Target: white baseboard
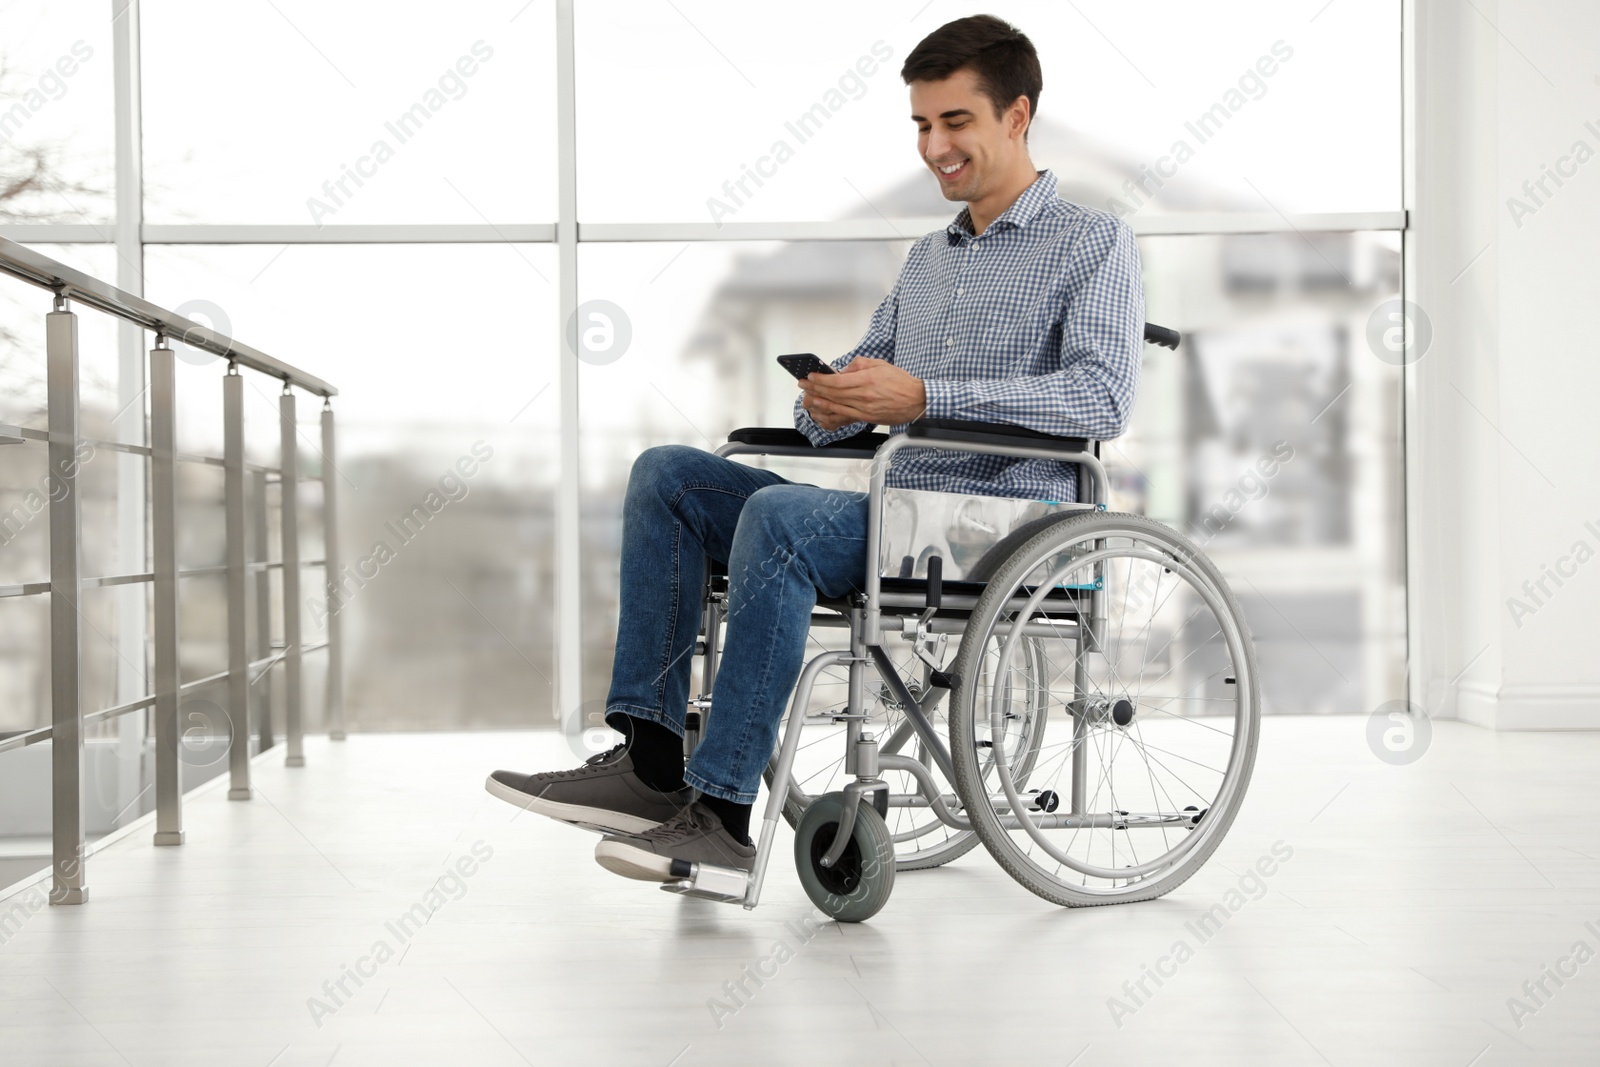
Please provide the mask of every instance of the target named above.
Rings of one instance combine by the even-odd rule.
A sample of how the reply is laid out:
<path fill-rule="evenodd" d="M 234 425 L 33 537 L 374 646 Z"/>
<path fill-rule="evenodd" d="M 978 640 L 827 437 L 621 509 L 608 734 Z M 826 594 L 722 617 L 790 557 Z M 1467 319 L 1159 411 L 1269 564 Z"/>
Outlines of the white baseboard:
<path fill-rule="evenodd" d="M 1499 685 L 1491 683 L 1476 681 L 1463 681 L 1454 686 L 1454 719 L 1491 729 L 1496 729 L 1496 718 L 1499 702 Z"/>
<path fill-rule="evenodd" d="M 1527 684 L 1497 685 L 1489 682 L 1467 681 L 1458 684 L 1453 718 L 1497 731 L 1600 730 L 1600 684 Z"/>

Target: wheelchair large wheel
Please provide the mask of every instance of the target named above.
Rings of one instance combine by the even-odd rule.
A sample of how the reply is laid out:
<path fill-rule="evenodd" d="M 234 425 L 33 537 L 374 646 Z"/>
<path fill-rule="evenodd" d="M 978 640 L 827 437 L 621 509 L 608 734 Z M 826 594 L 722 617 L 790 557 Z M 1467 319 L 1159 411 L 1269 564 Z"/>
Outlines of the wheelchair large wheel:
<path fill-rule="evenodd" d="M 1245 617 L 1217 569 L 1190 540 L 1159 523 L 1137 515 L 1091 512 L 1061 521 L 1028 540 L 994 574 L 973 611 L 954 669 L 960 680 L 951 702 L 951 742 L 956 784 L 978 836 L 1003 868 L 1032 892 L 1061 905 L 1084 906 L 1152 899 L 1169 892 L 1195 873 L 1220 843 L 1238 811 L 1253 767 L 1259 729 L 1258 671 Z M 1049 661 L 1048 698 L 1049 735 L 1023 775 L 1012 765 L 1009 749 L 988 740 L 1010 722 L 1020 695 L 1035 684 L 1025 664 L 1028 637 L 1042 641 Z M 986 662 L 997 641 L 998 659 Z"/>
<path fill-rule="evenodd" d="M 874 795 L 894 845 L 896 868 L 901 871 L 928 869 L 950 862 L 978 845 L 975 832 L 948 826 L 925 802 L 913 773 L 893 768 L 883 756 L 899 756 L 914 760 L 926 770 L 943 802 L 956 816 L 964 816 L 954 784 L 946 781 L 932 757 L 908 723 L 902 707 L 880 679 L 866 687 L 872 703 L 871 729 L 880 742 L 881 777 L 890 784 L 891 803 L 882 792 Z M 809 803 L 816 797 L 839 789 L 854 778 L 844 770 L 846 725 L 831 721 L 831 714 L 845 711 L 848 680 L 846 668 L 828 668 L 819 676 L 813 690 L 813 706 L 791 776 L 790 791 L 782 813 L 791 827 L 798 828 Z M 1003 735 L 1014 774 L 1024 780 L 1041 743 L 1047 695 L 1043 641 L 1026 641 L 1013 672 L 1014 683 L 1028 677 L 1033 683 L 1020 693 Z M 908 641 L 889 637 L 885 645 L 908 687 L 920 697 L 927 673 Z M 948 732 L 948 695 L 929 712 L 930 722 L 941 736 Z M 983 661 L 987 670 L 999 661 L 1000 641 L 993 641 Z M 993 755 L 986 752 L 982 759 L 984 778 L 994 783 Z M 769 790 L 772 785 L 773 762 L 763 772 Z M 847 631 L 830 631 L 845 640 Z"/>

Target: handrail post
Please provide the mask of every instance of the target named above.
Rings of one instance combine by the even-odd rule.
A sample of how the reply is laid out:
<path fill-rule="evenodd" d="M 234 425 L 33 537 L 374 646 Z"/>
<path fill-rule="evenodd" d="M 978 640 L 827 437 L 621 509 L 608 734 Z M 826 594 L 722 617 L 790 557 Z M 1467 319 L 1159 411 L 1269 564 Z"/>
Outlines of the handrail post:
<path fill-rule="evenodd" d="M 253 538 L 253 562 L 264 564 L 270 559 L 267 508 L 266 471 L 258 470 L 251 473 L 251 496 L 250 515 Z M 271 574 L 263 565 L 255 572 L 254 605 L 256 628 L 255 659 L 264 661 L 271 656 L 272 635 L 271 612 Z M 251 685 L 258 686 L 256 724 L 259 735 L 259 751 L 265 751 L 273 746 L 272 670 L 269 666 L 263 666 Z"/>
<path fill-rule="evenodd" d="M 283 592 L 286 732 L 287 750 L 286 767 L 304 766 L 302 701 L 303 695 L 301 642 L 300 559 L 298 520 L 298 435 L 295 394 L 286 380 L 280 400 L 280 469 L 282 548 L 282 588 Z"/>
<path fill-rule="evenodd" d="M 49 515 L 52 713 L 52 904 L 83 904 L 88 897 L 84 866 L 84 826 L 82 805 L 83 725 L 80 697 L 80 634 L 78 608 L 81 593 L 80 504 L 77 483 L 79 372 L 76 317 L 59 293 L 46 321 L 50 495 Z"/>
<path fill-rule="evenodd" d="M 338 535 L 334 413 L 329 400 L 325 398 L 321 414 L 322 482 L 324 505 L 324 570 L 327 636 L 327 667 L 325 693 L 325 714 L 330 740 L 345 740 L 346 729 L 343 687 L 342 641 L 340 608 L 342 604 Z"/>
<path fill-rule="evenodd" d="M 225 477 L 224 509 L 225 513 L 228 670 L 228 719 L 231 739 L 229 752 L 230 800 L 247 800 L 251 798 L 249 749 L 250 739 L 245 548 L 245 489 L 243 403 L 243 380 L 236 363 L 231 363 L 223 380 L 224 465 Z"/>
<path fill-rule="evenodd" d="M 175 353 L 158 333 L 155 346 L 150 352 L 150 390 L 153 598 L 155 781 L 157 820 L 155 845 L 179 845 L 183 843 L 179 714 L 177 500 L 176 474 Z"/>

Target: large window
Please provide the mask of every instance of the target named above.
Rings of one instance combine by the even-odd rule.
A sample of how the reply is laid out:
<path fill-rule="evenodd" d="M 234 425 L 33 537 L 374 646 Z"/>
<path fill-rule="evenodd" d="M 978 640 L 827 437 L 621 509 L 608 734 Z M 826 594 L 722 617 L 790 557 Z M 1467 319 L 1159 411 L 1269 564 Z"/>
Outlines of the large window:
<path fill-rule="evenodd" d="M 1404 658 L 1400 371 L 1367 348 L 1367 319 L 1400 290 L 1399 4 L 1371 0 L 1350 4 L 1020 4 L 1004 13 L 1037 41 L 1047 81 L 1029 143 L 1036 165 L 1055 171 L 1063 197 L 1130 217 L 1141 232 L 1149 317 L 1186 333 L 1180 354 L 1150 348 L 1131 432 L 1105 449 L 1120 506 L 1162 519 L 1203 542 L 1235 584 L 1261 646 L 1268 711 L 1325 712 L 1370 708 L 1402 692 Z M 933 4 L 906 22 L 902 13 L 842 4 L 754 11 L 724 3 L 665 5 L 635 0 L 620 20 L 577 20 L 579 219 L 607 223 L 811 221 L 820 225 L 850 219 L 926 220 L 954 214 L 920 164 L 898 69 L 911 45 L 955 13 Z M 920 229 L 907 225 L 904 241 L 739 242 L 604 243 L 581 246 L 579 300 L 611 300 L 631 317 L 632 345 L 616 362 L 580 370 L 585 603 L 596 608 L 583 620 L 584 698 L 605 696 L 617 613 L 617 548 L 628 467 L 641 448 L 668 441 L 714 448 L 735 425 L 788 424 L 794 385 L 771 361 L 781 351 L 843 352 L 856 341 Z M 704 107 L 715 111 L 723 134 L 709 139 L 689 133 Z M 1270 480 L 1253 473 L 1263 457 L 1284 456 Z M 795 476 L 814 481 L 830 471 L 789 465 Z"/>
<path fill-rule="evenodd" d="M 947 4 L 759 6 L 725 0 L 577 0 L 572 6 L 576 140 L 564 148 L 557 111 L 559 0 L 360 6 L 145 0 L 137 6 L 140 85 L 116 84 L 110 16 L 23 0 L 0 7 L 0 182 L 43 175 L 0 204 L 0 228 L 111 281 L 137 261 L 149 296 L 338 384 L 345 558 L 359 559 L 460 455 L 482 440 L 495 454 L 434 537 L 410 545 L 349 609 L 348 698 L 352 729 L 453 728 L 550 723 L 562 714 L 557 649 L 581 647 L 582 679 L 568 703 L 604 696 L 613 648 L 622 490 L 638 450 L 665 441 L 714 448 L 733 426 L 788 423 L 794 385 L 770 359 L 785 350 L 837 355 L 855 343 L 917 236 L 955 214 L 920 161 L 899 66 L 918 39 L 961 12 Z M 1368 321 L 1400 291 L 1400 0 L 1016 3 L 1003 12 L 1039 45 L 1046 82 L 1029 147 L 1066 198 L 1128 216 L 1140 235 L 1150 318 L 1186 333 L 1179 353 L 1149 348 L 1133 429 L 1105 450 L 1120 507 L 1148 513 L 1202 540 L 1235 585 L 1260 643 L 1269 712 L 1362 711 L 1404 694 L 1400 371 L 1368 348 Z M 43 426 L 38 294 L 0 285 L 0 422 Z M 558 347 L 563 269 L 555 237 L 577 232 L 577 300 L 609 300 L 628 317 L 629 347 L 612 361 L 575 361 Z M 20 604 L 0 604 L 6 731 L 44 722 L 40 618 Z M 84 315 L 86 425 L 107 439 L 121 434 L 117 331 Z M 143 230 L 137 242 L 115 246 L 115 100 L 142 94 L 141 141 L 124 144 L 123 169 L 143 168 Z M 214 453 L 220 445 L 219 366 L 181 366 L 183 449 Z M 216 562 L 221 479 L 202 469 L 184 483 L 192 565 Z M 115 570 L 116 463 L 86 485 L 89 570 Z M 110 596 L 97 610 L 107 646 L 85 654 L 97 702 L 110 703 L 120 652 Z M 274 394 L 258 380 L 246 406 L 251 457 L 269 463 L 277 450 Z M 42 533 L 27 530 L 0 550 L 0 583 L 37 580 L 44 566 Z M 573 449 L 579 546 L 558 553 L 563 449 Z M 0 503 L 36 476 L 23 453 L 0 450 Z M 214 670 L 221 647 L 197 622 L 186 677 Z M 197 620 L 215 617 L 221 585 L 195 582 L 185 606 Z M 579 570 L 582 605 L 556 605 L 564 568 Z M 576 183 L 576 215 L 562 217 L 556 194 L 566 167 Z M 1271 480 L 1251 477 L 1259 458 L 1288 449 Z M 299 411 L 307 441 L 315 438 L 317 410 L 308 400 Z M 887 240 L 849 227 L 888 220 Z"/>

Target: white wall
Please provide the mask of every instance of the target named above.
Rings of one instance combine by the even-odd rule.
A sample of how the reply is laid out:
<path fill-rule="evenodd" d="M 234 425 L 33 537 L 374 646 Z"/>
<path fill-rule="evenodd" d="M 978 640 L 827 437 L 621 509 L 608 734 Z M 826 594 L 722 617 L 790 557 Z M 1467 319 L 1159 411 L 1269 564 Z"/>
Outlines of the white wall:
<path fill-rule="evenodd" d="M 1434 714 L 1503 729 L 1600 728 L 1600 352 L 1600 101 L 1600 7 L 1591 0 L 1414 0 L 1407 13 L 1411 55 L 1408 294 L 1434 329 L 1432 347 L 1412 366 L 1408 386 L 1408 506 L 1413 698 Z M 1548 181 L 1537 203 L 1521 188 L 1569 155 L 1580 140 L 1595 158 L 1562 164 L 1574 176 Z M 1542 578 L 1565 557 L 1571 575 L 1529 596 L 1522 584 Z M 1535 211 L 1516 220 L 1507 202 L 1513 195 Z M 1569 555 L 1580 541 L 1596 556 L 1581 564 Z M 1512 611 L 1512 597 L 1532 610 L 1518 618 Z"/>

